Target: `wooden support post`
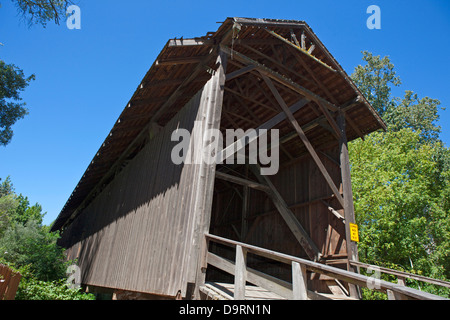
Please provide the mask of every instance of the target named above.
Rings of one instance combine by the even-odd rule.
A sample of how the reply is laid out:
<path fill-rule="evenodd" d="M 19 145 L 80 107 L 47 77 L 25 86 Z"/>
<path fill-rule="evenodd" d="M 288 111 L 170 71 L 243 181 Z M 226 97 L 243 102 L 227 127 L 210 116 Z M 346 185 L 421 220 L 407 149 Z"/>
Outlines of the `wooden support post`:
<path fill-rule="evenodd" d="M 251 165 L 250 167 L 252 171 L 256 176 L 261 183 L 265 183 L 270 189 L 269 195 L 275 206 L 305 251 L 310 258 L 311 259 L 316 261 L 320 259 L 320 253 L 317 247 L 303 227 L 285 202 L 282 197 L 277 190 L 268 177 L 260 174 L 260 170 L 259 166 L 255 165 Z"/>
<path fill-rule="evenodd" d="M 239 245 L 237 245 L 236 248 L 235 274 L 235 283 L 234 300 L 245 300 L 246 273 L 246 251 Z"/>
<path fill-rule="evenodd" d="M 342 206 L 344 206 L 344 202 L 342 197 L 339 191 L 331 177 L 317 154 L 317 153 L 302 129 L 282 98 L 280 94 L 270 79 L 261 72 L 262 79 L 263 78 L 267 85 L 274 95 L 279 104 L 286 115 L 291 124 L 294 128 L 304 144 L 310 154 L 324 177 L 331 189 Z"/>
<path fill-rule="evenodd" d="M 408 300 L 408 297 L 402 294 L 389 289 L 385 291 L 387 291 L 388 299 L 389 300 Z"/>
<path fill-rule="evenodd" d="M 249 189 L 246 185 L 243 188 L 242 206 L 241 227 L 241 242 L 245 242 L 244 239 L 246 239 L 248 228 L 248 220 L 247 222 L 248 216 L 249 195 Z M 249 168 L 247 163 L 245 167 L 245 173 L 247 179 L 248 177 L 248 172 Z"/>
<path fill-rule="evenodd" d="M 307 300 L 307 279 L 306 270 L 305 266 L 301 265 L 297 262 L 292 262 L 292 272 L 293 296 L 293 300 Z"/>
<path fill-rule="evenodd" d="M 397 276 L 397 283 L 400 285 L 404 286 L 406 285 L 405 282 L 405 277 L 399 276 Z"/>
<path fill-rule="evenodd" d="M 341 111 L 338 114 L 338 125 L 341 131 L 341 138 L 339 142 L 342 183 L 343 188 L 344 204 L 343 206 L 344 210 L 346 237 L 347 252 L 349 260 L 359 261 L 358 254 L 357 244 L 351 240 L 350 233 L 350 224 L 355 224 L 355 218 L 354 209 L 350 167 L 348 150 L 346 132 L 345 114 Z M 350 284 L 350 295 L 355 298 L 360 298 L 359 289 L 354 285 Z M 348 266 L 349 270 L 358 273 L 358 268 L 349 264 Z"/>
<path fill-rule="evenodd" d="M 195 219 L 193 223 L 193 239 L 190 250 L 188 265 L 188 273 L 187 277 L 191 282 L 195 283 L 193 298 L 196 299 L 200 297 L 199 287 L 205 283 L 206 276 L 204 266 L 204 261 L 202 255 L 206 249 L 201 250 L 206 244 L 203 239 L 205 234 L 209 231 L 213 198 L 213 192 L 208 192 L 214 189 L 216 164 L 208 164 L 202 160 L 198 170 L 198 178 L 192 182 L 197 191 L 193 200 L 194 202 L 193 207 L 196 212 Z M 204 108 L 205 116 L 204 122 L 206 129 L 218 129 L 220 126 L 220 122 L 222 110 L 227 61 L 227 55 L 219 49 L 217 60 L 218 69 L 210 81 L 207 103 L 203 102 L 202 108 Z"/>

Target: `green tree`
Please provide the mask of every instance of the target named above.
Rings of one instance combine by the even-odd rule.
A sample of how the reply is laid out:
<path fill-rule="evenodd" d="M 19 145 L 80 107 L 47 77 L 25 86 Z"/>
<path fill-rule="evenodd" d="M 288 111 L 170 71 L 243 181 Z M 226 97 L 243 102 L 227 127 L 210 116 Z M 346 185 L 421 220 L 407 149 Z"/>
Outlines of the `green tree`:
<path fill-rule="evenodd" d="M 351 77 L 359 89 L 378 113 L 382 116 L 391 108 L 395 106 L 395 100 L 391 95 L 392 88 L 401 85 L 401 80 L 396 74 L 393 64 L 388 56 L 382 58 L 379 56 L 375 56 L 371 53 L 367 51 L 363 51 L 363 60 L 365 61 L 365 65 L 360 65 L 356 67 Z"/>
<path fill-rule="evenodd" d="M 16 195 L 15 195 L 13 186 L 11 182 L 10 177 L 7 177 L 5 181 L 0 184 L 0 238 L 11 223 L 11 218 L 14 214 L 19 204 Z M 0 180 L 1 183 L 1 177 Z"/>
<path fill-rule="evenodd" d="M 415 131 L 420 131 L 422 140 L 427 141 L 438 141 L 441 130 L 441 126 L 438 125 L 439 118 L 439 109 L 445 110 L 444 108 L 440 108 L 441 103 L 439 100 L 426 97 L 420 99 L 416 93 L 407 90 L 404 97 L 395 107 L 390 108 L 385 114 L 384 118 L 386 122 L 392 130 L 399 130 L 403 128 L 410 128 Z"/>
<path fill-rule="evenodd" d="M 34 278 L 43 281 L 51 281 L 63 278 L 67 267 L 63 249 L 57 245 L 58 234 L 49 232 L 48 227 L 43 227 L 36 221 L 30 220 L 25 225 L 18 223 L 11 225 L 0 239 L 0 257 L 4 260 L 19 268 L 26 266 L 30 266 L 30 271 Z"/>
<path fill-rule="evenodd" d="M 11 181 L 11 180 L 9 176 L 4 180 L 6 181 L 1 182 L 2 180 L 2 178 L 0 178 L 0 183 L 1 181 L 0 188 L 0 197 L 8 195 L 14 192 L 14 188 Z"/>
<path fill-rule="evenodd" d="M 48 21 L 54 21 L 57 25 L 62 18 L 66 16 L 66 8 L 73 2 L 68 0 L 37 0 L 33 1 L 27 0 L 12 0 L 15 4 L 19 12 L 26 21 L 28 22 L 29 26 L 36 24 L 39 24 L 45 27 Z"/>
<path fill-rule="evenodd" d="M 388 56 L 382 57 L 373 55 L 373 54 L 364 50 L 363 57 L 364 65 L 360 65 L 356 67 L 351 77 L 360 90 L 378 113 L 380 114 L 390 130 L 398 131 L 404 128 L 410 128 L 415 131 L 420 131 L 422 140 L 425 141 L 438 141 L 441 132 L 441 128 L 438 124 L 439 118 L 439 110 L 445 110 L 445 108 L 440 107 L 441 101 L 427 97 L 419 98 L 417 94 L 407 89 L 403 98 L 391 96 L 392 89 L 401 85 L 401 80 L 395 71 L 395 67 Z"/>
<path fill-rule="evenodd" d="M 4 61 L 0 60 L 0 145 L 6 146 L 11 140 L 13 136 L 12 126 L 20 119 L 24 118 L 28 114 L 28 110 L 25 107 L 26 103 L 20 101 L 23 99 L 20 96 L 21 92 L 28 86 L 31 81 L 35 79 L 34 75 L 25 78 L 23 71 L 12 64 L 6 64 Z"/>
<path fill-rule="evenodd" d="M 29 199 L 21 194 L 17 197 L 18 205 L 12 217 L 11 217 L 14 222 L 18 223 L 25 224 L 29 221 L 32 220 L 36 222 L 40 225 L 42 224 L 43 218 L 45 215 L 45 213 L 42 213 L 42 206 L 38 203 L 30 207 Z"/>
<path fill-rule="evenodd" d="M 440 140 L 439 109 L 443 109 L 439 100 L 427 97 L 421 98 L 414 92 L 407 90 L 403 98 L 393 97 L 390 90 L 401 83 L 393 64 L 388 57 L 381 58 L 368 52 L 363 53 L 364 66 L 358 66 L 352 76 L 361 91 L 382 116 L 388 127 L 387 132 L 376 132 L 369 135 L 365 140 L 357 140 L 349 143 L 356 220 L 360 227 L 360 242 L 359 247 L 360 259 L 366 262 L 401 270 L 419 273 L 432 277 L 450 280 L 450 151 Z M 422 288 L 432 293 L 449 296 L 449 290 L 443 289 L 421 284 Z M 415 286 L 419 283 L 409 283 Z"/>

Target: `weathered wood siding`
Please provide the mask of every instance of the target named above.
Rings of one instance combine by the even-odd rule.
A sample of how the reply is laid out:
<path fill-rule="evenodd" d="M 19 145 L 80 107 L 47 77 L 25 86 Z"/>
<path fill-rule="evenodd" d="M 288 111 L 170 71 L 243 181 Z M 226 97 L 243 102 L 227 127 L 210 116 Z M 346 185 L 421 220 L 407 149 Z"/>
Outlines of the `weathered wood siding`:
<path fill-rule="evenodd" d="M 171 296 L 175 296 L 180 289 L 185 295 L 187 282 L 195 282 L 197 261 L 199 254 L 199 228 L 204 220 L 209 224 L 209 217 L 203 216 L 209 214 L 212 200 L 204 197 L 206 193 L 205 188 L 210 188 L 214 180 L 215 167 L 197 164 L 175 165 L 171 159 L 172 148 L 179 142 L 171 142 L 172 132 L 178 128 L 184 128 L 192 132 L 201 121 L 203 127 L 219 126 L 223 89 L 219 84 L 220 77 L 217 75 L 212 77 L 204 87 L 142 150 L 84 210 L 62 235 L 61 244 L 68 248 L 69 259 L 78 259 L 81 270 L 83 284 Z M 191 149 L 197 163 L 201 163 L 202 151 L 195 148 L 191 137 Z"/>

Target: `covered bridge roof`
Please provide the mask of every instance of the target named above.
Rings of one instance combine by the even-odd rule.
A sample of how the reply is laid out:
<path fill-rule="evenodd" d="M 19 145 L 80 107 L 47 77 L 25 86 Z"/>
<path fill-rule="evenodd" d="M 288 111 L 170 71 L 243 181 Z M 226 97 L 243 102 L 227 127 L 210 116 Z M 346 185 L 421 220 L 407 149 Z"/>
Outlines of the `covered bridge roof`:
<path fill-rule="evenodd" d="M 260 71 L 275 80 L 288 107 L 299 101 L 299 97 L 307 99 L 308 103 L 295 113 L 295 117 L 308 135 L 309 140 L 317 148 L 337 142 L 333 133 L 333 121 L 329 122 L 337 110 L 344 110 L 347 122 L 347 138 L 352 140 L 379 129 L 385 129 L 385 125 L 379 116 L 365 99 L 342 68 L 316 36 L 310 27 L 303 21 L 241 18 L 227 18 L 216 32 L 208 32 L 205 36 L 192 39 L 172 39 L 168 41 L 139 85 L 78 183 L 52 227 L 52 231 L 61 230 L 113 179 L 115 174 L 140 151 L 149 138 L 149 131 L 153 125 L 164 126 L 208 81 L 215 69 L 215 63 L 219 48 L 230 54 L 228 61 L 225 94 L 229 99 L 224 98 L 224 108 L 227 104 L 230 113 L 239 115 L 233 119 L 224 116 L 221 125 L 224 129 L 238 126 L 244 130 L 255 127 L 255 119 L 265 122 L 280 113 L 272 96 L 262 89 L 265 82 L 257 75 Z M 285 125 L 279 125 L 283 146 L 295 158 L 305 153 L 304 145 L 287 137 L 293 128 Z"/>

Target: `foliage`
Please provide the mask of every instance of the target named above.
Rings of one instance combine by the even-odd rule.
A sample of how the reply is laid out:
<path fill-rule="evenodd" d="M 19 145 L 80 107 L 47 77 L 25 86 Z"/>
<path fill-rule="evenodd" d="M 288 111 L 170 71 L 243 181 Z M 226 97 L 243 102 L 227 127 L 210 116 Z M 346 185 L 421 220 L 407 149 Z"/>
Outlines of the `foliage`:
<path fill-rule="evenodd" d="M 394 70 L 394 66 L 388 57 L 375 56 L 371 53 L 367 51 L 363 51 L 363 60 L 367 63 L 364 66 L 360 65 L 356 67 L 351 77 L 354 82 L 362 93 L 380 115 L 381 116 L 395 104 L 391 96 L 392 87 L 401 85 L 401 81 Z"/>
<path fill-rule="evenodd" d="M 427 97 L 419 98 L 417 94 L 407 89 L 403 98 L 396 97 L 392 97 L 391 93 L 393 88 L 401 85 L 401 78 L 397 76 L 394 65 L 388 56 L 383 57 L 375 56 L 371 52 L 363 51 L 363 59 L 367 64 L 357 66 L 354 71 L 351 77 L 359 89 L 375 109 L 383 118 L 390 130 L 398 131 L 404 128 L 410 128 L 416 132 L 421 132 L 421 137 L 422 141 L 439 141 L 439 135 L 441 132 L 441 128 L 438 124 L 439 118 L 438 109 L 446 110 L 440 107 L 441 101 Z"/>
<path fill-rule="evenodd" d="M 66 261 L 63 248 L 57 245 L 59 233 L 50 233 L 50 227 L 42 225 L 43 214 L 42 207 L 38 204 L 31 207 L 27 197 L 15 193 L 9 176 L 0 186 L 0 213 L 5 219 L 0 221 L 3 229 L 0 233 L 0 261 L 21 273 L 22 277 L 16 299 L 31 300 L 76 300 L 93 299 L 93 295 L 87 295 L 77 290 L 69 289 L 66 284 L 66 268 L 74 262 Z"/>
<path fill-rule="evenodd" d="M 448 208 L 448 197 L 449 187 L 448 172 L 440 173 L 440 167 L 435 156 L 442 145 L 437 143 L 433 144 L 421 144 L 420 133 L 407 129 L 403 129 L 397 132 L 391 130 L 386 133 L 373 133 L 365 141 L 359 140 L 349 145 L 352 170 L 352 177 L 356 217 L 360 230 L 361 240 L 359 250 L 361 260 L 371 263 L 375 261 L 390 262 L 410 271 L 416 270 L 425 275 L 436 278 L 450 278 L 449 270 L 450 236 L 450 218 Z"/>
<path fill-rule="evenodd" d="M 28 110 L 25 107 L 26 104 L 21 101 L 20 93 L 28 86 L 31 81 L 35 79 L 34 75 L 26 77 L 21 69 L 12 64 L 6 64 L 4 61 L 0 60 L 0 145 L 6 146 L 11 140 L 13 135 L 12 126 L 20 119 L 24 118 L 28 114 Z"/>
<path fill-rule="evenodd" d="M 416 132 L 421 131 L 421 139 L 424 141 L 438 141 L 441 128 L 437 123 L 439 119 L 438 109 L 441 103 L 439 100 L 427 97 L 419 99 L 417 94 L 411 91 L 407 90 L 403 99 L 395 107 L 391 107 L 385 114 L 384 118 L 390 129 L 396 131 L 405 128 L 410 128 Z"/>
<path fill-rule="evenodd" d="M 12 194 L 14 192 L 14 188 L 11 181 L 10 177 L 8 176 L 5 180 L 5 181 L 0 184 L 0 197 L 1 197 Z M 2 178 L 0 178 L 0 183 L 2 180 Z"/>
<path fill-rule="evenodd" d="M 441 104 L 439 100 L 426 97 L 420 98 L 414 92 L 407 90 L 403 99 L 391 96 L 391 89 L 401 83 L 392 63 L 388 57 L 381 58 L 364 51 L 363 58 L 367 65 L 357 67 L 352 76 L 362 93 L 382 116 L 388 127 L 387 132 L 375 132 L 366 137 L 365 141 L 359 140 L 349 143 L 349 147 L 356 218 L 360 231 L 359 255 L 361 260 L 367 263 L 419 274 L 443 280 L 450 279 L 450 150 L 438 139 L 441 132 L 438 112 Z M 450 290 L 412 280 L 407 280 L 408 285 L 439 295 L 450 296 Z M 363 296 L 367 299 L 384 299 L 385 295 L 364 289 Z M 397 281 L 391 276 L 386 276 L 384 280 Z"/>
<path fill-rule="evenodd" d="M 91 294 L 87 294 L 80 291 L 80 289 L 72 289 L 67 286 L 64 279 L 47 282 L 37 280 L 33 278 L 29 278 L 24 281 L 21 281 L 18 291 L 17 290 L 16 300 L 95 300 L 95 296 Z"/>
<path fill-rule="evenodd" d="M 37 0 L 33 1 L 25 0 L 13 0 L 17 7 L 18 11 L 28 23 L 30 26 L 35 24 L 39 24 L 45 27 L 48 21 L 54 21 L 57 25 L 63 16 L 65 18 L 67 7 L 73 2 L 68 0 Z"/>
<path fill-rule="evenodd" d="M 48 228 L 39 226 L 36 221 L 31 220 L 24 225 L 19 223 L 11 225 L 0 240 L 0 256 L 7 261 L 18 267 L 29 265 L 31 274 L 39 280 L 48 281 L 56 280 L 65 276 L 65 271 L 67 267 L 64 261 L 64 254 L 63 249 L 57 246 L 56 241 L 59 235 L 48 232 Z"/>
<path fill-rule="evenodd" d="M 19 223 L 24 225 L 32 220 L 36 222 L 40 225 L 42 224 L 43 218 L 45 215 L 45 213 L 42 213 L 42 206 L 38 203 L 30 207 L 29 199 L 21 194 L 16 197 L 18 205 L 12 217 L 11 217 L 14 222 Z"/>
<path fill-rule="evenodd" d="M 1 237 L 10 224 L 11 216 L 15 211 L 18 205 L 17 199 L 14 193 L 14 189 L 12 185 L 11 181 L 8 176 L 5 181 L 0 184 L 0 237 Z M 1 183 L 1 177 L 0 180 Z"/>

